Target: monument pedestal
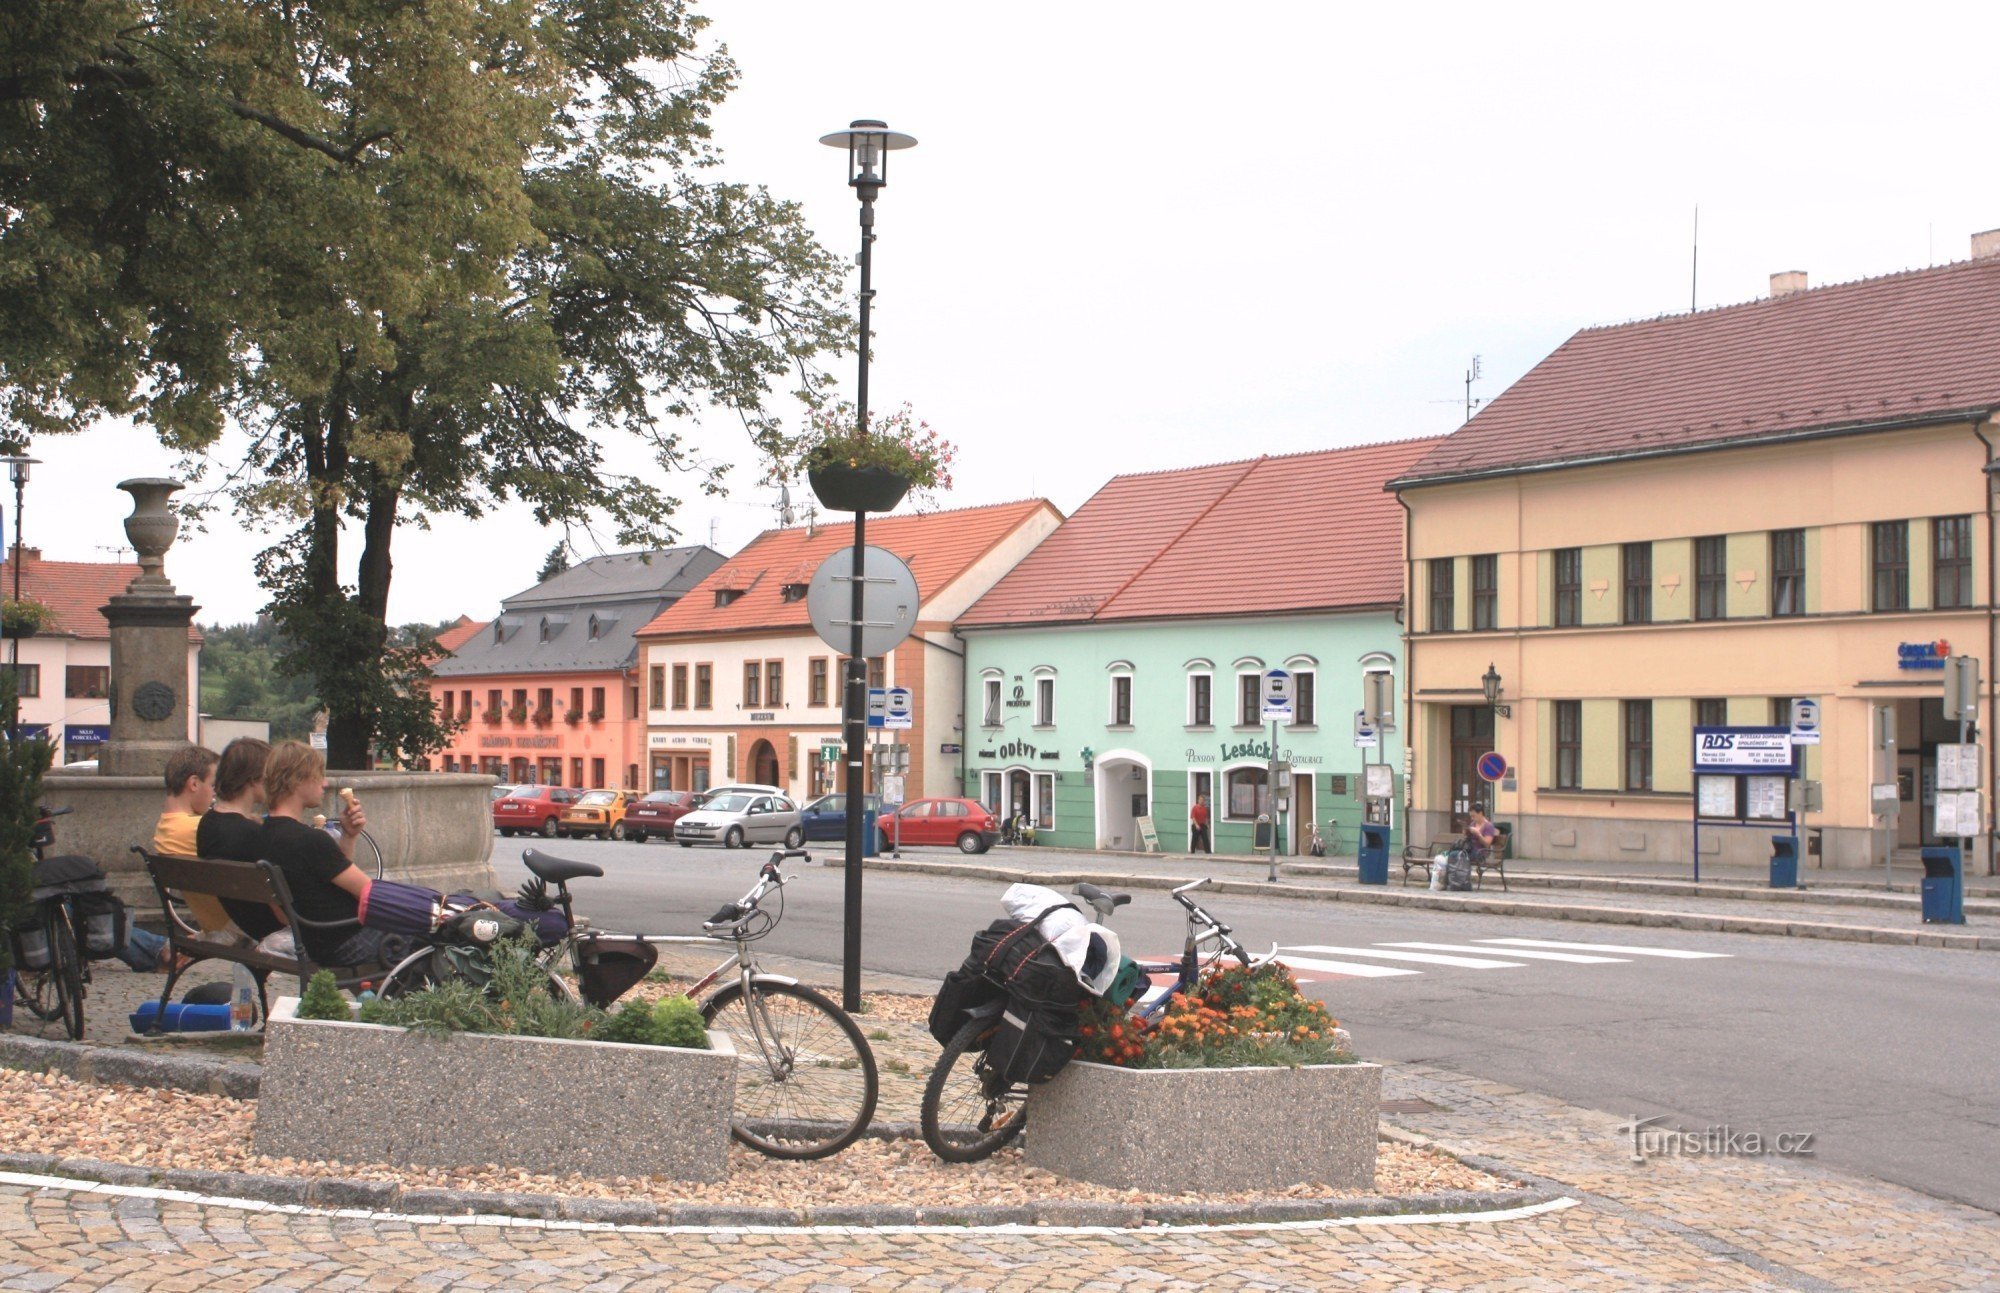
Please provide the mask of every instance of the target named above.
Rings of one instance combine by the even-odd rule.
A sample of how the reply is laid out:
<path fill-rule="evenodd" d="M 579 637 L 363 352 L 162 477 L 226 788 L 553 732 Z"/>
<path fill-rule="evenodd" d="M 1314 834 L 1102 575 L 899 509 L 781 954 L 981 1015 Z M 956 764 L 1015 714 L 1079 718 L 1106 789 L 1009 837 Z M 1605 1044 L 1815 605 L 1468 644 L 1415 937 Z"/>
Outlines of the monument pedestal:
<path fill-rule="evenodd" d="M 126 534 L 140 557 L 141 572 L 122 594 L 115 595 L 100 609 L 110 626 L 111 718 L 109 740 L 99 755 L 100 776 L 144 776 L 161 774 L 172 754 L 189 743 L 193 680 L 188 662 L 188 629 L 198 608 L 163 575 L 163 556 L 177 534 L 178 522 L 168 507 L 168 498 L 182 487 L 171 479 L 148 478 L 123 481 L 118 487 L 133 495 L 136 510 L 125 521 Z"/>

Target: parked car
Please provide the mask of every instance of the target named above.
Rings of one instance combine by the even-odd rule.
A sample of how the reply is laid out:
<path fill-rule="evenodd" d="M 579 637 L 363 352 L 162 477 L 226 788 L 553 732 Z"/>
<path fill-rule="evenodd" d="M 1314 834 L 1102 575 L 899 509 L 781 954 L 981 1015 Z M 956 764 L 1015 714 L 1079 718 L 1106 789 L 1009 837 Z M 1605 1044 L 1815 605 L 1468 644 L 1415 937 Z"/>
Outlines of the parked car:
<path fill-rule="evenodd" d="M 491 801 L 496 802 L 511 795 L 518 787 L 510 784 L 495 784 L 491 789 Z"/>
<path fill-rule="evenodd" d="M 671 839 L 675 823 L 695 807 L 699 798 L 696 792 L 681 790 L 656 790 L 629 804 L 625 816 L 625 838 L 631 842 L 644 843 L 655 834 Z"/>
<path fill-rule="evenodd" d="M 509 795 L 494 802 L 492 808 L 493 821 L 502 836 L 511 837 L 518 832 L 537 833 L 550 839 L 559 835 L 561 814 L 575 801 L 578 792 L 562 787 L 529 785 L 511 786 Z"/>
<path fill-rule="evenodd" d="M 933 798 L 912 801 L 877 819 L 881 850 L 888 850 L 898 845 L 955 845 L 965 854 L 981 854 L 991 848 L 1000 836 L 1000 823 L 986 807 L 974 800 L 962 798 Z"/>
<path fill-rule="evenodd" d="M 561 833 L 570 838 L 593 834 L 600 839 L 623 840 L 626 834 L 625 817 L 633 793 L 622 790 L 598 789 L 579 793 L 575 801 L 563 813 L 560 825 Z"/>
<path fill-rule="evenodd" d="M 736 848 L 755 843 L 780 843 L 787 848 L 798 848 L 805 839 L 798 809 L 787 796 L 776 793 L 755 793 L 726 789 L 711 794 L 701 805 L 679 819 L 674 828 L 674 838 L 685 848 L 699 842 L 721 842 L 725 847 Z"/>
<path fill-rule="evenodd" d="M 841 792 L 820 796 L 801 809 L 801 821 L 807 841 L 844 841 L 846 828 L 845 797 Z M 881 805 L 879 795 L 865 795 L 864 810 L 880 813 Z"/>

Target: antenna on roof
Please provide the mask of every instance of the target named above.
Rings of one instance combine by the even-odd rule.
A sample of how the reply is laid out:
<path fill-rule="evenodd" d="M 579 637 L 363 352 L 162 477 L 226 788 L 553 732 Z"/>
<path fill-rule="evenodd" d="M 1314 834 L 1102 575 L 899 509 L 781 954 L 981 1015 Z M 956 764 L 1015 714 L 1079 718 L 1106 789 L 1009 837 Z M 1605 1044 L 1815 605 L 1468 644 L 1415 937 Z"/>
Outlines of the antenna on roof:
<path fill-rule="evenodd" d="M 794 513 L 787 482 L 781 481 L 777 508 L 781 526 L 790 527 L 794 521 Z"/>
<path fill-rule="evenodd" d="M 712 517 L 709 526 L 709 537 L 708 546 L 712 549 L 719 551 L 719 518 Z"/>
<path fill-rule="evenodd" d="M 122 558 L 123 554 L 129 553 L 136 557 L 136 551 L 128 545 L 101 545 L 95 545 L 96 550 L 112 554 L 116 558 Z"/>
<path fill-rule="evenodd" d="M 1465 376 L 1465 419 L 1468 423 L 1479 402 L 1471 394 L 1473 382 L 1482 378 L 1480 355 L 1474 354 Z"/>
<path fill-rule="evenodd" d="M 1699 203 L 1694 206 L 1692 250 L 1690 312 L 1697 311 L 1699 234 Z"/>

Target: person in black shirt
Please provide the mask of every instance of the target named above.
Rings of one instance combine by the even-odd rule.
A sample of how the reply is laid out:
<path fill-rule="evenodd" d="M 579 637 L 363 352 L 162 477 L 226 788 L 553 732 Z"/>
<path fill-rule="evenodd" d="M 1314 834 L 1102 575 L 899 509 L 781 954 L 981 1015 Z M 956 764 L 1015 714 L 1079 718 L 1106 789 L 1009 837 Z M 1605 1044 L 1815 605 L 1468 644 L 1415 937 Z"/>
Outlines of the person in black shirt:
<path fill-rule="evenodd" d="M 264 770 L 264 786 L 270 811 L 261 840 L 262 859 L 280 868 L 298 915 L 303 921 L 353 921 L 371 881 L 353 864 L 348 852 L 367 821 L 358 803 L 350 799 L 342 816 L 343 839 L 339 840 L 307 823 L 325 799 L 325 764 L 322 755 L 300 742 L 285 742 L 273 748 Z M 364 966 L 379 959 L 384 936 L 380 930 L 356 929 L 321 930 L 303 926 L 296 931 L 307 957 L 318 966 Z"/>
<path fill-rule="evenodd" d="M 271 746 L 259 739 L 245 737 L 230 742 L 224 750 L 216 770 L 215 803 L 201 816 L 196 833 L 196 851 L 199 858 L 251 862 L 264 861 L 263 843 L 264 825 L 261 809 L 264 794 L 263 771 Z M 284 928 L 282 919 L 271 905 L 239 899 L 224 899 L 221 904 L 235 925 L 256 942 Z"/>

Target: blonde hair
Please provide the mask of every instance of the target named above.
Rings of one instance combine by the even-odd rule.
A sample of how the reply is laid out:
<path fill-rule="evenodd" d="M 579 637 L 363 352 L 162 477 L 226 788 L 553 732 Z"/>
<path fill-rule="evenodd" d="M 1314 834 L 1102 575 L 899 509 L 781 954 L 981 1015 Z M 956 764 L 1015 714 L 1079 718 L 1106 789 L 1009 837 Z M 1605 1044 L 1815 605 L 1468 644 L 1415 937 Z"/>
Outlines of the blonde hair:
<path fill-rule="evenodd" d="M 275 805 L 306 785 L 315 784 L 324 779 L 326 768 L 324 757 L 305 743 L 288 740 L 273 746 L 263 769 L 264 800 L 267 805 Z"/>

